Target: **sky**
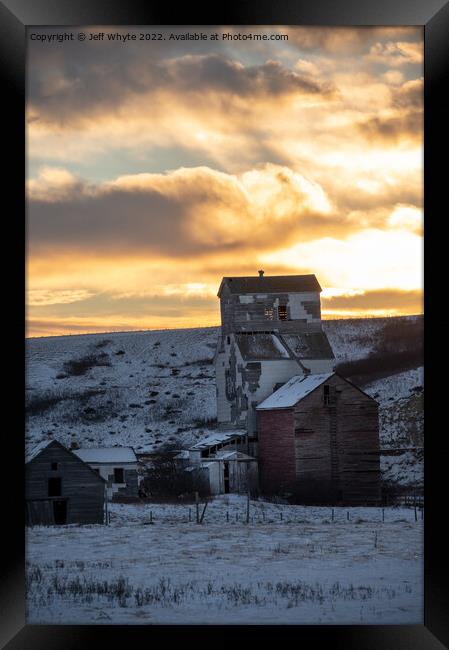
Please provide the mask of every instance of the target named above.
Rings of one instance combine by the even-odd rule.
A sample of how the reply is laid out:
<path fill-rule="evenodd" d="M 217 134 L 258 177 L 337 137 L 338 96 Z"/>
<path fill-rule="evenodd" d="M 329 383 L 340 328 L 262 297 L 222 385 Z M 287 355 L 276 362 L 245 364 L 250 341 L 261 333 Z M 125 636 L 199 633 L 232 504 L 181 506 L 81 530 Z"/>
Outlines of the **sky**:
<path fill-rule="evenodd" d="M 323 319 L 422 313 L 423 188 L 423 28 L 250 27 L 122 27 L 82 27 L 86 41 L 76 39 L 81 28 L 28 29 L 27 102 L 27 254 L 26 261 L 27 336 L 36 336 L 218 325 L 220 321 L 217 292 L 222 276 L 256 275 L 260 268 L 268 275 L 315 273 L 323 289 L 321 296 Z M 108 40 L 108 34 L 135 35 L 137 40 Z M 206 40 L 182 40 L 186 33 L 206 34 Z M 162 33 L 161 40 L 140 40 L 140 34 Z M 57 39 L 57 35 L 73 32 L 74 40 Z"/>

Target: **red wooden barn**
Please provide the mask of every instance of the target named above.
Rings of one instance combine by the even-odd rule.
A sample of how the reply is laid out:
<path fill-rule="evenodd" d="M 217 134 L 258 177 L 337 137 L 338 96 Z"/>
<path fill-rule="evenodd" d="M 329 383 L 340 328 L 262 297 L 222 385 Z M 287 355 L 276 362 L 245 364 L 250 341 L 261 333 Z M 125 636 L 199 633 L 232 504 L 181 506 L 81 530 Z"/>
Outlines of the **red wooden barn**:
<path fill-rule="evenodd" d="M 258 450 L 260 485 L 262 493 L 291 494 L 301 502 L 317 503 L 374 504 L 380 501 L 380 477 L 378 403 L 349 381 L 335 373 L 299 375 L 292 378 L 257 406 Z"/>

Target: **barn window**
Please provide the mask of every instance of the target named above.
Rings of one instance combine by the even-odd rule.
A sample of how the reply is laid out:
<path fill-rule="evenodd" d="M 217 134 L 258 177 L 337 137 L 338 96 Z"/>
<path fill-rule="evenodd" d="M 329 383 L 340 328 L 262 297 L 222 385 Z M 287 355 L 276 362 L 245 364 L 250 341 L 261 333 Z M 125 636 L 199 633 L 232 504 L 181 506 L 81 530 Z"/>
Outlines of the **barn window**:
<path fill-rule="evenodd" d="M 324 385 L 323 390 L 324 405 L 329 405 L 330 403 L 330 386 L 328 385 Z"/>
<path fill-rule="evenodd" d="M 281 320 L 287 320 L 287 307 L 285 306 L 279 306 L 278 309 L 278 319 Z"/>
<path fill-rule="evenodd" d="M 124 469 L 122 468 L 114 468 L 114 482 L 117 483 L 124 483 Z"/>
<path fill-rule="evenodd" d="M 48 479 L 48 496 L 51 497 L 56 497 L 61 496 L 61 482 L 62 484 L 61 478 L 60 478 L 53 477 Z"/>
<path fill-rule="evenodd" d="M 274 311 L 272 307 L 265 307 L 264 314 L 266 319 L 271 320 L 273 320 L 273 317 Z"/>
<path fill-rule="evenodd" d="M 51 470 L 53 471 L 58 470 L 58 463 L 56 462 L 52 462 L 51 465 Z"/>

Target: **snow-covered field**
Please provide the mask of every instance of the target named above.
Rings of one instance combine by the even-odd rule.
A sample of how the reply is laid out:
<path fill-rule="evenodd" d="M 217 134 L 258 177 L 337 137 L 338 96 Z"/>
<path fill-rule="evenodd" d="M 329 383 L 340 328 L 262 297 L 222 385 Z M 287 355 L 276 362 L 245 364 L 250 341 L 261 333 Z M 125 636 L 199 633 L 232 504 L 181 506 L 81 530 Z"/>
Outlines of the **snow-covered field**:
<path fill-rule="evenodd" d="M 246 523 L 246 500 L 236 495 L 226 495 L 209 502 L 202 526 L 195 523 L 194 505 L 112 504 L 110 526 L 33 527 L 27 530 L 27 623 L 152 624 L 314 623 L 319 624 L 421 624 L 423 615 L 423 520 L 410 508 L 384 508 L 384 522 L 381 508 L 334 508 L 320 508 L 251 501 L 250 522 Z M 27 449 L 42 441 L 56 438 L 66 445 L 97 446 L 132 445 L 138 453 L 155 451 L 168 442 L 182 448 L 214 432 L 216 426 L 215 379 L 212 361 L 219 328 L 101 334 L 33 339 L 27 341 Z M 422 454 L 409 449 L 422 446 L 423 371 L 418 368 L 376 380 L 363 388 L 379 401 L 381 446 L 381 467 L 384 480 L 405 486 L 422 486 Z M 386 319 L 323 322 L 338 362 L 364 358 L 374 349 Z"/>
<path fill-rule="evenodd" d="M 206 328 L 50 337 L 27 340 L 27 402 L 31 406 L 27 423 L 26 443 L 28 449 L 41 441 L 56 438 L 66 445 L 93 446 L 131 445 L 139 453 L 155 451 L 166 443 L 182 448 L 212 433 L 216 424 L 215 374 L 212 362 L 218 335 L 218 327 Z M 392 375 L 368 384 L 363 388 L 380 402 L 380 433 L 382 447 L 422 446 L 422 399 L 423 373 L 421 368 Z M 387 319 L 324 320 L 323 325 L 338 361 L 363 358 L 373 350 Z M 402 485 L 413 484 L 422 476 L 422 461 L 418 458 L 405 456 L 383 459 L 382 466 L 388 479 L 395 477 Z M 86 358 L 91 365 L 83 375 L 74 374 L 69 364 Z"/>
<path fill-rule="evenodd" d="M 246 500 L 236 495 L 226 495 L 209 502 L 202 526 L 194 522 L 194 505 L 112 504 L 110 526 L 35 527 L 27 530 L 27 623 L 64 624 L 252 624 L 423 624 L 423 522 L 419 512 L 416 522 L 413 508 L 385 508 L 383 522 L 381 508 L 335 508 L 333 522 L 331 508 L 305 507 L 254 501 L 250 504 L 250 523 L 246 524 Z"/>

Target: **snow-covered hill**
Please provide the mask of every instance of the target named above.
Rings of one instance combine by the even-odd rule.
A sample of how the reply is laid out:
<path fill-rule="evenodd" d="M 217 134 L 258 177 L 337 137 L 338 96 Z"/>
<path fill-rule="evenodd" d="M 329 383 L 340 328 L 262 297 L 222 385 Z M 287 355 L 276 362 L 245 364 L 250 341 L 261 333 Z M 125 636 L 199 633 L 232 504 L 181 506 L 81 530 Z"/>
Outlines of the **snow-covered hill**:
<path fill-rule="evenodd" d="M 66 445 L 95 446 L 132 445 L 137 452 L 152 452 L 167 443 L 182 447 L 210 433 L 216 425 L 215 381 L 213 359 L 219 328 L 205 328 L 50 337 L 27 339 L 27 448 L 45 439 L 56 438 Z M 422 440 L 422 369 L 413 369 L 370 383 L 363 388 L 380 402 L 381 434 L 382 445 L 387 447 L 420 445 Z M 367 356 L 374 348 L 387 319 L 352 319 L 327 321 L 323 325 L 338 361 L 349 361 Z M 407 472 L 402 482 L 409 480 Z"/>

